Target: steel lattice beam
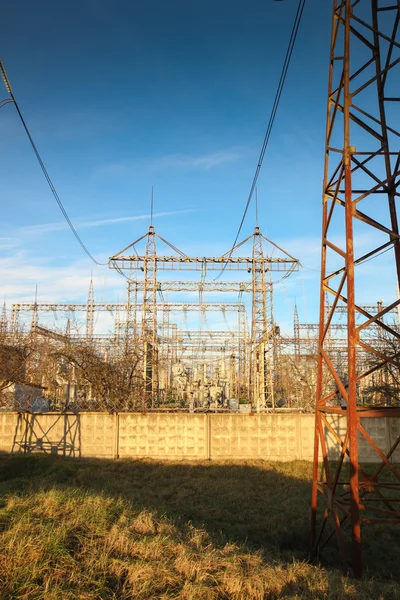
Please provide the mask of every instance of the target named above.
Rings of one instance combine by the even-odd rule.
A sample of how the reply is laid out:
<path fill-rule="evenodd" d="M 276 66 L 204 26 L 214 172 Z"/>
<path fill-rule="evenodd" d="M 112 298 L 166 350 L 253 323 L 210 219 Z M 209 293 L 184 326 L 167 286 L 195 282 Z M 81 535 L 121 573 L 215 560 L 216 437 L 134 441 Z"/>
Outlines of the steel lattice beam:
<path fill-rule="evenodd" d="M 157 270 L 186 271 L 199 271 L 203 272 L 214 271 L 219 271 L 223 268 L 227 271 L 248 271 L 252 269 L 255 263 L 251 257 L 187 257 L 163 256 L 157 256 L 156 259 Z M 110 259 L 110 266 L 118 270 L 140 271 L 145 261 L 145 256 L 132 255 L 117 258 L 112 256 Z M 266 257 L 262 259 L 259 259 L 260 265 L 264 272 L 269 271 L 277 271 L 290 272 L 298 269 L 297 262 L 294 268 L 292 259 Z"/>
<path fill-rule="evenodd" d="M 159 235 L 155 233 L 155 237 L 165 244 L 175 254 L 165 255 L 156 255 L 155 260 L 157 270 L 199 271 L 203 273 L 223 269 L 229 271 L 233 270 L 250 272 L 254 268 L 264 271 L 278 271 L 291 272 L 300 268 L 297 260 L 276 244 L 261 234 L 262 238 L 272 249 L 275 253 L 279 252 L 280 256 L 269 256 L 265 254 L 261 256 L 238 256 L 237 251 L 253 238 L 253 234 L 242 241 L 224 255 L 217 257 L 194 257 L 188 256 Z M 143 271 L 143 266 L 147 259 L 146 255 L 140 255 L 137 249 L 138 245 L 146 236 L 146 234 L 128 246 L 109 259 L 109 266 L 119 271 L 127 269 L 130 273 Z"/>
<path fill-rule="evenodd" d="M 222 311 L 232 312 L 241 311 L 245 311 L 245 304 L 237 302 L 224 303 L 222 302 L 205 302 L 201 303 L 179 302 L 158 302 L 157 306 L 159 310 L 165 310 L 181 312 L 188 311 L 190 312 L 195 311 L 213 311 L 211 312 Z M 87 308 L 87 304 L 31 303 L 13 303 L 11 309 L 12 313 L 37 311 L 38 312 L 86 312 Z M 93 302 L 91 306 L 94 312 L 108 312 L 112 313 L 123 312 L 133 309 L 134 305 L 129 306 L 127 303 L 99 303 Z M 136 304 L 136 310 L 142 312 L 142 303 Z"/>
<path fill-rule="evenodd" d="M 157 292 L 211 292 L 251 293 L 251 282 L 216 281 L 157 281 Z M 143 292 L 144 288 L 144 280 L 130 280 L 127 285 L 135 289 L 136 287 L 137 292 Z"/>

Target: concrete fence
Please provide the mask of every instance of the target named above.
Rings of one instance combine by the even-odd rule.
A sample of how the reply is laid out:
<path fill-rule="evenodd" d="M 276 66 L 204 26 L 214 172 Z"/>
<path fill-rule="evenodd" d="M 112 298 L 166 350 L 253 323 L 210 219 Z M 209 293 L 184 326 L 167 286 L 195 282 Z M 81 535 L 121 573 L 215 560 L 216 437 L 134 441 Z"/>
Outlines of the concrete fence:
<path fill-rule="evenodd" d="M 314 416 L 307 414 L 265 414 L 245 415 L 241 414 L 135 413 L 108 414 L 104 413 L 66 413 L 26 414 L 24 413 L 0 413 L 0 452 L 45 453 L 64 456 L 107 458 L 146 458 L 180 460 L 202 460 L 206 459 L 217 460 L 261 459 L 275 461 L 312 460 L 314 440 Z M 383 452 L 387 453 L 400 430 L 400 418 L 362 418 L 362 425 Z M 359 433 L 360 460 L 365 463 L 378 461 L 379 457 L 366 438 Z M 326 428 L 326 439 L 329 452 L 332 458 L 337 456 L 339 447 L 333 433 Z M 343 417 L 332 416 L 330 420 L 332 429 L 340 436 L 345 424 Z M 400 447 L 393 455 L 393 462 L 400 462 Z"/>

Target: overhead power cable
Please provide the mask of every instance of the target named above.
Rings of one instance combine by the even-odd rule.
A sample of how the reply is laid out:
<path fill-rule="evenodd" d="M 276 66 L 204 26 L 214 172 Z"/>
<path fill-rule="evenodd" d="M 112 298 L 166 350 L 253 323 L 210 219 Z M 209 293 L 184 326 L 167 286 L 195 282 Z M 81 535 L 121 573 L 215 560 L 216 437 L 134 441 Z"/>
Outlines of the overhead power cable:
<path fill-rule="evenodd" d="M 19 117 L 27 135 L 36 157 L 47 182 L 54 197 L 70 229 L 83 250 L 87 255 L 96 265 L 103 266 L 107 265 L 107 263 L 102 263 L 96 260 L 90 252 L 82 240 L 75 228 L 57 192 L 34 141 L 31 135 L 25 120 L 22 114 L 18 104 L 13 94 L 10 82 L 1 59 L 0 60 L 0 69 L 3 80 L 8 93 L 10 94 L 10 102 L 13 102 L 17 111 Z M 4 101 L 0 104 L 0 108 L 8 102 Z"/>
<path fill-rule="evenodd" d="M 282 69 L 274 100 L 269 119 L 259 158 L 245 207 L 236 236 L 228 255 L 230 257 L 237 243 L 255 190 L 260 172 L 268 145 L 285 82 L 296 40 L 303 13 L 306 0 L 299 0 L 297 9 Z M 227 262 L 215 279 L 216 281 L 225 270 Z"/>

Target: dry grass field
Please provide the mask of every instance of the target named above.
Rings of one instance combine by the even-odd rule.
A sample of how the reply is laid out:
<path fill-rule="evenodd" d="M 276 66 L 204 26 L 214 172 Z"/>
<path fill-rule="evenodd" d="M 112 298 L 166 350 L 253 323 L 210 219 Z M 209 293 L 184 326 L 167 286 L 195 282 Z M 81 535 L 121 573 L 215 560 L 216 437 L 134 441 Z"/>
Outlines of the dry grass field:
<path fill-rule="evenodd" d="M 368 569 L 360 582 L 343 578 L 335 566 L 332 552 L 324 566 L 311 564 L 308 553 L 310 481 L 311 464 L 254 462 L 240 463 L 171 463 L 151 461 L 130 461 L 70 460 L 36 456 L 4 456 L 0 456 L 0 600 L 7 600 L 143 600 L 147 599 L 230 600 L 349 598 L 357 600 L 400 597 L 400 530 L 392 528 L 370 530 L 365 538 Z"/>

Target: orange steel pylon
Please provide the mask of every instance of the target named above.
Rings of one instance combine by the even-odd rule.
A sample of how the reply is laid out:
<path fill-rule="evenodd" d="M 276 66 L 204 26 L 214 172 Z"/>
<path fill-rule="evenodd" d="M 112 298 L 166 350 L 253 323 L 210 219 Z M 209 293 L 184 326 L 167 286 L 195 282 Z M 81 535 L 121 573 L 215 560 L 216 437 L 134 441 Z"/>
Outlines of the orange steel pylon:
<path fill-rule="evenodd" d="M 383 317 L 399 304 L 395 291 L 400 279 L 400 243 L 396 204 L 400 185 L 399 124 L 400 41 L 399 31 L 400 0 L 334 0 L 331 38 L 323 203 L 318 382 L 316 412 L 312 502 L 312 538 L 314 550 L 318 556 L 330 539 L 336 537 L 343 568 L 359 577 L 362 572 L 362 527 L 368 523 L 400 523 L 400 471 L 396 464 L 400 462 L 400 402 L 376 395 L 362 405 L 360 388 L 374 373 L 384 370 L 399 375 L 400 361 L 400 336 L 398 326 Z M 347 349 L 339 367 L 328 341 L 337 314 L 345 305 Z M 373 314 L 362 308 L 364 292 L 385 294 L 386 306 Z M 326 296 L 332 299 L 327 310 Z M 366 456 L 370 464 L 362 463 Z"/>

